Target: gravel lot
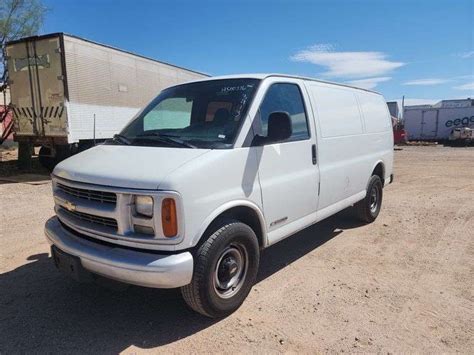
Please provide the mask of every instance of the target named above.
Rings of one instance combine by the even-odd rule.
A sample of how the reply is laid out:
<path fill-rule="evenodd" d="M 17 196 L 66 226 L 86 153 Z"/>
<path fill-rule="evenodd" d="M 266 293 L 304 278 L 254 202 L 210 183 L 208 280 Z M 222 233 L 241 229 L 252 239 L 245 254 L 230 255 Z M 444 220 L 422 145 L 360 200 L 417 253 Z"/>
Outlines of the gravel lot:
<path fill-rule="evenodd" d="M 474 148 L 447 148 L 439 146 L 421 147 L 404 147 L 396 152 L 395 182 L 384 190 L 384 205 L 377 221 L 370 225 L 360 226 L 344 212 L 312 227 L 264 251 L 258 282 L 242 307 L 228 318 L 218 321 L 204 318 L 188 310 L 176 290 L 158 290 L 135 287 L 119 290 L 91 284 L 79 284 L 62 276 L 53 266 L 43 234 L 43 224 L 53 213 L 53 204 L 47 175 L 20 176 L 22 183 L 15 183 L 7 161 L 0 164 L 0 223 L 0 353 L 55 352 L 74 353 L 78 352 L 127 353 L 159 351 L 176 352 L 427 352 L 435 353 L 474 353 Z"/>

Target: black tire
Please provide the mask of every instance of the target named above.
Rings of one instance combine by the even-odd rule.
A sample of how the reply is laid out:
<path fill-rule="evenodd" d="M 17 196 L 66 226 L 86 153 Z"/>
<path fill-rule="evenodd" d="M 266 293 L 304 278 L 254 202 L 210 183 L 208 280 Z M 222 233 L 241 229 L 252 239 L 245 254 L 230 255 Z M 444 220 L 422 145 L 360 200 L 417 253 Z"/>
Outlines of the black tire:
<path fill-rule="evenodd" d="M 45 146 L 42 146 L 39 151 L 39 153 L 38 158 L 41 165 L 49 171 L 51 172 L 54 168 L 56 164 L 54 157 L 51 156 L 51 149 Z"/>
<path fill-rule="evenodd" d="M 72 155 L 71 154 L 71 145 L 55 145 L 56 155 L 51 157 L 51 148 L 44 146 L 42 146 L 39 151 L 39 160 L 40 164 L 51 172 L 52 172 L 54 168 L 58 163 Z"/>
<path fill-rule="evenodd" d="M 382 205 L 383 191 L 383 187 L 382 182 L 379 176 L 373 175 L 370 179 L 368 184 L 366 197 L 360 201 L 354 206 L 356 215 L 360 221 L 367 223 L 372 223 L 376 219 L 379 214 Z"/>
<path fill-rule="evenodd" d="M 255 282 L 258 270 L 259 260 L 259 247 L 257 238 L 253 230 L 247 225 L 236 220 L 226 219 L 215 225 L 208 237 L 199 247 L 194 256 L 194 271 L 191 283 L 181 288 L 181 293 L 188 306 L 197 312 L 208 317 L 215 318 L 225 317 L 238 309 L 247 296 Z M 239 264 L 236 260 L 239 253 L 246 254 L 241 260 L 245 259 L 244 263 Z M 230 285 L 228 289 L 218 287 L 226 282 Z M 232 282 L 235 278 L 235 288 Z"/>

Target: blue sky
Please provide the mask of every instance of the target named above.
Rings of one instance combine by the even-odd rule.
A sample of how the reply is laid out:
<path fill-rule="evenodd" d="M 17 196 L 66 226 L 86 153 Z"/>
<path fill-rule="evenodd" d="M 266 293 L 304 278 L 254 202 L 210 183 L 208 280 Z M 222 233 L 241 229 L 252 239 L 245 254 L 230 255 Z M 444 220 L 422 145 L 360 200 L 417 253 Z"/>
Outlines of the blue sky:
<path fill-rule="evenodd" d="M 175 64 L 216 75 L 237 73 L 274 72 L 302 75 L 340 82 L 348 82 L 382 92 L 387 99 L 400 99 L 404 94 L 408 103 L 430 102 L 445 98 L 459 98 L 474 97 L 474 0 L 426 1 L 392 1 L 384 0 L 362 1 L 227 1 L 223 1 L 81 0 L 44 0 L 49 10 L 41 33 L 66 32 Z"/>

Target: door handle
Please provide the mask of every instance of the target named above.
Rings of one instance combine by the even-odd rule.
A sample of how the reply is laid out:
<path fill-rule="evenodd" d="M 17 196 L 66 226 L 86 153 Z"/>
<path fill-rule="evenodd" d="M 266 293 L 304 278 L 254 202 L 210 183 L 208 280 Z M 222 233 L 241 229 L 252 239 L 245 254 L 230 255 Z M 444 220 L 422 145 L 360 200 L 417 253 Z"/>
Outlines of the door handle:
<path fill-rule="evenodd" d="M 316 151 L 316 146 L 314 143 L 311 148 L 312 154 L 312 161 L 313 165 L 316 165 L 317 164 Z"/>

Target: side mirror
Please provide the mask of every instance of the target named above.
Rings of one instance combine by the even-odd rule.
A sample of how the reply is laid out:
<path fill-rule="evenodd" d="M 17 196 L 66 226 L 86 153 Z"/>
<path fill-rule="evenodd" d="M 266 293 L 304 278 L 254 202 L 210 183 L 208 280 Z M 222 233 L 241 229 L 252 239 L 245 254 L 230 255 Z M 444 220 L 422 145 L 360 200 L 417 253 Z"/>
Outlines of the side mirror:
<path fill-rule="evenodd" d="M 292 126 L 291 119 L 290 115 L 286 112 L 273 112 L 269 115 L 268 122 L 268 130 L 267 139 L 270 143 L 283 141 L 291 137 L 292 133 Z"/>

